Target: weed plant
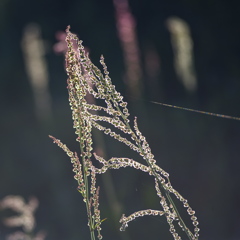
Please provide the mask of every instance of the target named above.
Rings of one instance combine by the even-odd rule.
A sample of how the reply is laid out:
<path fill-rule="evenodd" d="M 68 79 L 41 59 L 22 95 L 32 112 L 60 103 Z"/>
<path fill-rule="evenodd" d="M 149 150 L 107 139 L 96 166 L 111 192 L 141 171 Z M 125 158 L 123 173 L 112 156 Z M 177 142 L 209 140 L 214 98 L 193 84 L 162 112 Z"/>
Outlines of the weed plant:
<path fill-rule="evenodd" d="M 169 226 L 169 230 L 175 240 L 180 240 L 183 231 L 189 240 L 197 240 L 199 236 L 199 231 L 197 218 L 194 211 L 189 205 L 187 200 L 177 191 L 172 186 L 169 178 L 169 174 L 157 165 L 148 143 L 146 139 L 138 128 L 137 117 L 132 121 L 130 121 L 127 105 L 120 93 L 116 91 L 115 87 L 112 83 L 103 56 L 101 56 L 100 62 L 103 68 L 103 73 L 92 63 L 80 40 L 76 35 L 70 32 L 70 27 L 66 29 L 67 37 L 66 35 L 67 50 L 65 58 L 66 62 L 66 71 L 68 76 L 67 85 L 69 97 L 69 102 L 72 113 L 73 125 L 80 147 L 80 157 L 76 152 L 72 152 L 68 147 L 59 140 L 52 136 L 50 136 L 57 145 L 64 150 L 71 160 L 73 167 L 74 177 L 78 183 L 78 190 L 81 194 L 86 205 L 88 224 L 91 240 L 102 239 L 101 230 L 101 224 L 103 221 L 100 216 L 99 203 L 99 188 L 96 183 L 96 175 L 103 174 L 110 169 L 115 169 L 131 167 L 150 175 L 153 178 L 157 195 L 159 199 L 161 210 L 146 209 L 135 212 L 127 216 L 123 214 L 120 220 L 121 225 L 120 230 L 124 231 L 132 220 L 147 215 L 160 216 L 165 217 Z M 100 131 L 127 146 L 134 151 L 138 153 L 142 160 L 141 162 L 128 158 L 123 158 L 113 157 L 107 160 L 93 152 L 93 141 L 92 132 L 93 128 L 100 130 Z M 180 201 L 186 210 L 193 224 L 193 229 L 192 231 L 187 227 L 178 210 L 173 200 L 173 195 L 176 200 Z M 100 169 L 93 164 L 97 160 L 101 166 Z M 95 101 L 88 101 L 93 98 Z"/>

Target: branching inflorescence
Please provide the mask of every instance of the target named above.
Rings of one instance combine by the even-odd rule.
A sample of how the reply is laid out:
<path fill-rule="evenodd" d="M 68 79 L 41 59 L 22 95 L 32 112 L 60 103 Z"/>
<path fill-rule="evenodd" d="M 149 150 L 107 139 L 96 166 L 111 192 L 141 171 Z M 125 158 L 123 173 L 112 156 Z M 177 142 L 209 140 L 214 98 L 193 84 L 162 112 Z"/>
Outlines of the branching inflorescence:
<path fill-rule="evenodd" d="M 120 93 L 116 91 L 115 87 L 112 83 L 103 56 L 101 56 L 100 62 L 103 67 L 103 73 L 92 63 L 82 44 L 76 35 L 70 32 L 70 27 L 68 27 L 66 40 L 67 44 L 66 61 L 66 69 L 68 76 L 68 85 L 69 101 L 72 112 L 73 126 L 77 135 L 77 140 L 80 144 L 81 155 L 80 153 L 81 163 L 77 154 L 72 152 L 59 140 L 51 136 L 55 143 L 65 151 L 70 158 L 73 165 L 74 177 L 78 183 L 78 189 L 81 194 L 86 205 L 88 216 L 88 224 L 90 231 L 92 240 L 95 239 L 95 233 L 98 232 L 97 237 L 102 240 L 100 228 L 101 223 L 99 205 L 99 189 L 96 185 L 96 174 L 103 174 L 109 169 L 118 169 L 122 167 L 131 167 L 147 173 L 154 178 L 156 192 L 160 200 L 162 211 L 149 209 L 136 212 L 127 217 L 123 214 L 120 220 L 121 226 L 120 230 L 125 230 L 129 222 L 138 217 L 147 215 L 160 216 L 165 216 L 169 225 L 169 229 L 174 239 L 179 240 L 181 238 L 176 229 L 176 222 L 190 240 L 197 240 L 199 235 L 198 222 L 195 213 L 189 205 L 187 200 L 180 195 L 172 186 L 169 179 L 169 174 L 158 166 L 145 137 L 143 136 L 138 127 L 137 120 L 135 117 L 133 124 L 130 123 L 127 105 Z M 145 164 L 140 163 L 132 159 L 114 157 L 107 160 L 93 152 L 92 128 L 96 128 L 105 134 L 123 143 L 136 152 L 143 158 Z M 194 228 L 193 232 L 186 226 L 177 209 L 172 198 L 173 194 L 183 204 L 191 218 Z M 102 167 L 98 168 L 94 166 L 91 159 L 94 158 L 101 163 Z M 89 103 L 90 96 L 97 101 L 94 103 Z M 98 101 L 103 101 L 105 106 L 95 103 Z"/>

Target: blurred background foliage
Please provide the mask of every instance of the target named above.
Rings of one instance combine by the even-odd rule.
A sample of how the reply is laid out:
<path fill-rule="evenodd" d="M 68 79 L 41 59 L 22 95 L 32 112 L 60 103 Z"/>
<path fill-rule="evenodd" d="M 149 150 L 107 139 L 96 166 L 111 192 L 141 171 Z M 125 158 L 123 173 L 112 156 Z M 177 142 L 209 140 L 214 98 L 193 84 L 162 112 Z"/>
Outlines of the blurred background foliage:
<path fill-rule="evenodd" d="M 98 65 L 100 54 L 104 55 L 113 82 L 129 103 L 131 116 L 137 115 L 140 128 L 147 138 L 159 165 L 170 174 L 172 184 L 190 203 L 197 213 L 200 224 L 200 239 L 211 240 L 229 240 L 240 239 L 240 178 L 239 149 L 240 122 L 168 108 L 152 103 L 154 101 L 239 117 L 240 89 L 240 6 L 238 0 L 168 0 L 129 0 L 129 6 L 120 4 L 126 1 L 99 0 L 34 0 L 0 0 L 0 105 L 1 109 L 0 128 L 0 199 L 8 195 L 20 195 L 27 199 L 34 195 L 39 201 L 39 207 L 35 214 L 37 223 L 36 231 L 45 230 L 49 240 L 65 240 L 90 239 L 87 227 L 85 208 L 73 177 L 70 161 L 61 150 L 56 147 L 48 137 L 48 133 L 60 139 L 72 150 L 78 150 L 72 125 L 67 93 L 62 40 L 66 26 L 70 24 L 72 29 L 84 42 L 94 63 Z M 102 204 L 102 218 L 108 218 L 102 225 L 104 239 L 172 239 L 164 218 L 145 217 L 132 222 L 125 233 L 119 232 L 118 220 L 122 213 L 130 214 L 135 211 L 147 208 L 159 209 L 159 204 L 151 178 L 130 169 L 116 171 L 112 171 L 106 179 L 99 179 L 101 188 L 100 207 Z M 106 137 L 100 146 L 108 157 L 136 157 L 123 146 Z M 12 230 L 0 222 L 0 239 L 4 239 Z M 109 183 L 109 178 L 113 184 L 115 193 Z M 0 218 L 4 219 L 4 213 L 0 211 Z M 134 78 L 137 83 L 130 85 Z M 181 32 L 177 26 L 184 27 Z"/>

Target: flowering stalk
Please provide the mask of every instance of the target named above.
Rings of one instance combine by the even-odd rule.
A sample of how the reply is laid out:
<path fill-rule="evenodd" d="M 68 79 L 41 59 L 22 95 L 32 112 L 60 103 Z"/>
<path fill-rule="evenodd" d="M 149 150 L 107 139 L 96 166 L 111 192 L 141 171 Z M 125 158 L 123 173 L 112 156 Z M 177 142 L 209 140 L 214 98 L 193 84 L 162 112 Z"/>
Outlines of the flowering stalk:
<path fill-rule="evenodd" d="M 100 212 L 98 209 L 98 200 L 99 190 L 96 189 L 96 175 L 94 171 L 91 160 L 92 152 L 92 138 L 91 131 L 92 127 L 90 122 L 84 117 L 86 110 L 86 92 L 81 86 L 84 80 L 81 75 L 83 70 L 81 65 L 79 61 L 81 61 L 80 57 L 80 53 L 74 49 L 72 38 L 75 36 L 69 33 L 67 36 L 66 41 L 68 46 L 68 50 L 66 54 L 66 68 L 68 76 L 68 84 L 69 102 L 72 112 L 73 126 L 76 130 L 77 138 L 76 140 L 79 142 L 80 148 L 82 164 L 80 162 L 77 154 L 72 152 L 68 149 L 66 145 L 62 144 L 59 140 L 51 136 L 50 136 L 58 146 L 62 148 L 67 154 L 71 159 L 72 164 L 73 162 L 73 171 L 77 174 L 73 177 L 78 181 L 78 191 L 82 194 L 86 207 L 88 219 L 88 224 L 90 232 L 91 240 L 95 240 L 95 229 L 98 233 L 98 239 L 102 239 L 100 232 L 101 228 L 100 227 L 101 222 L 100 217 Z M 89 188 L 89 182 L 91 182 L 91 186 Z"/>
<path fill-rule="evenodd" d="M 75 34 L 71 33 L 68 26 L 66 40 L 67 44 L 66 63 L 66 69 L 68 76 L 68 85 L 69 101 L 72 112 L 73 126 L 77 135 L 77 140 L 80 145 L 81 155 L 81 163 L 76 153 L 71 152 L 68 148 L 57 139 L 51 136 L 55 143 L 65 151 L 71 160 L 75 174 L 75 178 L 78 182 L 78 190 L 83 195 L 83 200 L 86 204 L 91 240 L 95 240 L 96 231 L 98 239 L 102 239 L 101 232 L 101 223 L 99 207 L 99 188 L 96 187 L 96 174 L 103 174 L 109 169 L 118 169 L 122 167 L 132 167 L 147 173 L 154 178 L 156 193 L 160 200 L 162 211 L 152 209 L 142 210 L 133 213 L 127 217 L 123 214 L 120 220 L 121 226 L 120 230 L 125 230 L 129 222 L 138 217 L 147 215 L 160 216 L 165 216 L 169 225 L 169 230 L 175 240 L 181 240 L 181 237 L 177 231 L 175 226 L 177 223 L 190 240 L 198 240 L 199 232 L 197 217 L 185 198 L 182 197 L 172 186 L 169 179 L 169 174 L 162 169 L 157 165 L 148 143 L 146 139 L 139 130 L 136 117 L 132 125 L 130 122 L 127 105 L 120 93 L 115 90 L 115 86 L 112 83 L 102 55 L 100 61 L 103 67 L 103 73 L 92 63 L 82 44 Z M 93 152 L 92 143 L 92 128 L 96 128 L 105 134 L 126 145 L 132 150 L 137 152 L 143 160 L 143 163 L 127 158 L 112 157 L 111 159 L 107 160 Z M 190 216 L 194 229 L 194 233 L 187 227 L 180 215 L 172 198 L 173 194 L 184 206 Z M 93 155 L 96 160 L 100 162 L 102 167 L 98 168 L 94 166 L 91 159 Z M 88 103 L 89 95 L 96 100 L 93 104 Z M 101 101 L 105 104 L 97 105 Z"/>

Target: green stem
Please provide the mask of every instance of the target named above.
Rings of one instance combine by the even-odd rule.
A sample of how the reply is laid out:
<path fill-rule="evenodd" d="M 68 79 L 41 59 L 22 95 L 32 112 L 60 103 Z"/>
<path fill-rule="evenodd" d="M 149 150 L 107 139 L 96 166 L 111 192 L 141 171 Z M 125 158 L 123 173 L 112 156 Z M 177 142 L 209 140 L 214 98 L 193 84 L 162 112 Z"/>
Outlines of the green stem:
<path fill-rule="evenodd" d="M 85 198 L 86 207 L 88 218 L 88 224 L 90 232 L 91 240 L 95 240 L 94 225 L 93 219 L 92 216 L 90 202 L 89 197 L 90 199 L 89 192 L 88 179 L 87 172 L 87 168 L 85 160 L 85 156 L 82 157 L 83 169 L 83 174 L 85 189 L 85 196 L 82 197 Z M 84 152 L 84 147 L 82 143 L 81 144 L 82 133 L 81 135 L 82 129 L 81 124 L 79 124 L 79 133 L 78 135 L 80 143 L 80 150 L 82 155 Z M 79 123 L 81 123 L 81 118 L 79 115 L 78 118 Z"/>
<path fill-rule="evenodd" d="M 84 158 L 83 160 L 83 173 L 84 177 L 85 191 L 85 197 L 84 195 L 86 202 L 85 201 L 86 205 L 86 206 L 88 218 L 88 222 L 91 238 L 91 240 L 95 240 L 94 225 L 92 217 L 91 209 L 89 208 L 91 208 L 89 198 L 89 193 L 88 180 L 87 173 L 86 175 L 87 170 Z M 81 152 L 82 152 L 82 148 L 80 143 Z"/>
<path fill-rule="evenodd" d="M 166 196 L 171 204 L 175 212 L 176 213 L 180 223 L 181 223 L 182 226 L 186 234 L 190 240 L 191 240 L 195 239 L 193 235 L 190 231 L 186 226 L 179 213 L 176 206 L 169 193 L 166 189 L 164 189 Z M 159 179 L 158 181 L 160 182 Z"/>

